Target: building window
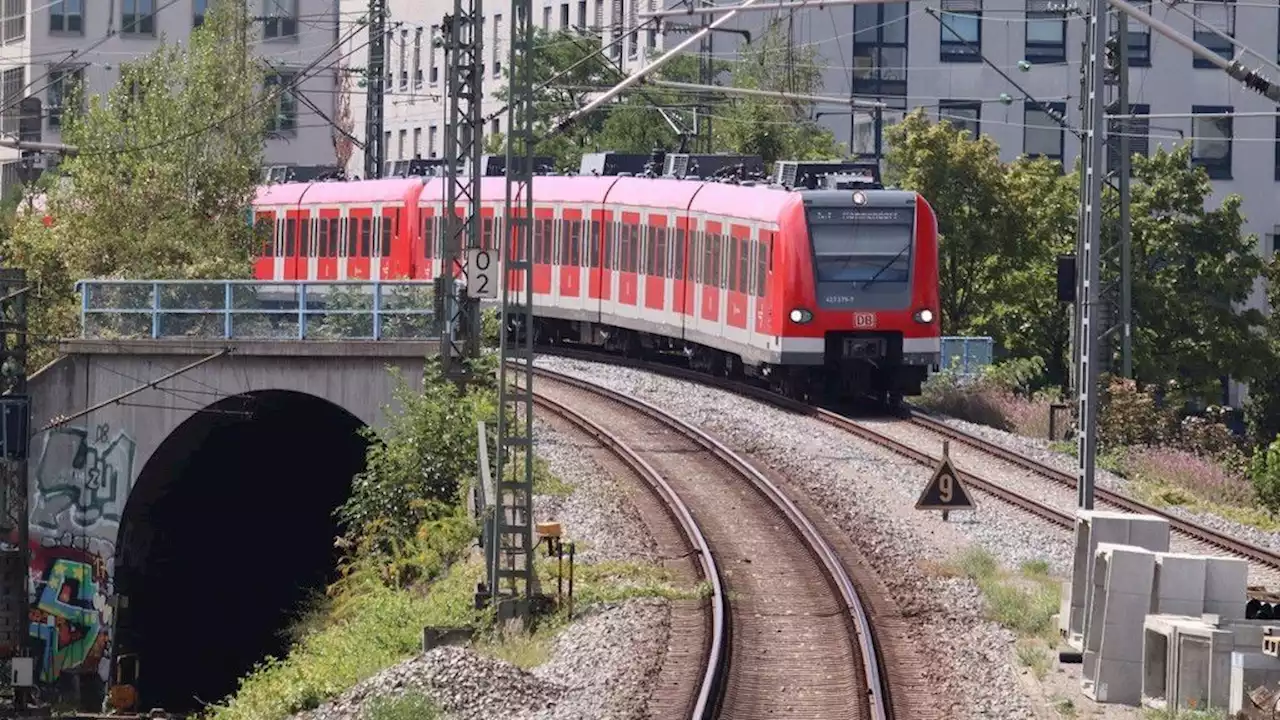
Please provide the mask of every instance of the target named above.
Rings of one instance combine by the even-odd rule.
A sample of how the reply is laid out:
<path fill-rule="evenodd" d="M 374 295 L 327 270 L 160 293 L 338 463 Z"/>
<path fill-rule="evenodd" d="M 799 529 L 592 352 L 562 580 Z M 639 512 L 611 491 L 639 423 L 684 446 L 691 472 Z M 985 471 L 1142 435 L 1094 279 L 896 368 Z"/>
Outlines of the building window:
<path fill-rule="evenodd" d="M 405 155 L 408 133 L 408 129 L 402 129 L 398 131 L 397 143 L 397 159 L 402 160 L 409 159 Z"/>
<path fill-rule="evenodd" d="M 421 61 L 422 57 L 422 39 L 423 29 L 420 27 L 415 29 L 413 55 L 412 61 L 413 83 L 415 89 L 420 89 L 423 84 L 423 74 Z"/>
<path fill-rule="evenodd" d="M 421 157 L 421 144 L 422 128 L 414 128 L 413 131 L 412 150 L 414 159 L 417 159 Z"/>
<path fill-rule="evenodd" d="M 49 71 L 49 86 L 47 98 L 47 113 L 49 128 L 55 128 L 60 127 L 66 99 L 70 90 L 83 79 L 83 72 L 82 68 L 68 69 L 54 69 Z"/>
<path fill-rule="evenodd" d="M 126 34 L 155 35 L 155 5 L 154 0 L 122 0 L 122 32 Z"/>
<path fill-rule="evenodd" d="M 398 54 L 399 62 L 399 89 L 403 91 L 408 89 L 409 83 L 409 67 L 407 62 L 408 42 L 408 29 L 402 29 L 400 33 L 399 50 Z"/>
<path fill-rule="evenodd" d="M 208 0 L 193 0 L 193 27 L 198 27 L 203 24 L 207 11 Z"/>
<path fill-rule="evenodd" d="M 83 23 L 83 0 L 56 0 L 50 7 L 50 28 L 51 32 L 83 34 L 84 30 Z"/>
<path fill-rule="evenodd" d="M 1149 132 L 1150 120 L 1146 118 L 1133 118 L 1129 119 L 1108 119 L 1107 154 L 1107 168 L 1109 173 L 1118 173 L 1120 165 L 1120 135 L 1127 134 L 1129 142 L 1129 153 L 1131 157 L 1135 155 L 1147 156 L 1149 152 Z M 1145 115 L 1150 113 L 1149 105 L 1141 104 L 1131 104 L 1129 114 Z"/>
<path fill-rule="evenodd" d="M 437 146 L 438 127 L 434 124 L 429 126 L 428 141 L 428 152 L 430 158 L 436 158 Z"/>
<path fill-rule="evenodd" d="M 981 103 L 977 101 L 955 100 L 942 100 L 939 105 L 938 116 L 940 122 L 948 122 L 958 129 L 966 131 L 970 134 L 972 138 L 977 139 L 980 133 Z"/>
<path fill-rule="evenodd" d="M 297 0 L 265 0 L 263 26 L 265 39 L 293 38 L 297 36 Z"/>
<path fill-rule="evenodd" d="M 560 4 L 560 29 L 568 29 L 570 22 L 570 8 L 568 2 Z"/>
<path fill-rule="evenodd" d="M 3 110 L 0 114 L 0 130 L 11 136 L 17 136 L 20 128 L 20 105 L 23 95 L 25 73 L 23 68 L 19 67 L 6 70 L 0 76 L 0 99 L 3 103 Z"/>
<path fill-rule="evenodd" d="M 1027 102 L 1025 106 L 1024 133 L 1024 151 L 1026 155 L 1046 157 L 1062 162 L 1064 152 L 1064 138 L 1062 125 L 1039 104 Z M 1051 110 L 1061 116 L 1065 114 L 1065 103 L 1043 103 Z"/>
<path fill-rule="evenodd" d="M 274 92 L 279 91 L 274 96 L 274 110 L 268 120 L 267 126 L 268 132 L 291 132 L 296 130 L 297 124 L 297 99 L 295 95 L 294 84 L 297 78 L 296 73 L 290 72 L 278 72 L 267 76 L 266 83 L 268 90 Z"/>
<path fill-rule="evenodd" d="M 26 0 L 3 0 L 3 28 L 1 42 L 8 44 L 25 38 L 26 18 Z"/>
<path fill-rule="evenodd" d="M 1130 18 L 1127 23 L 1128 47 L 1128 60 L 1130 67 L 1151 67 L 1151 29 L 1142 23 Z M 1150 14 L 1152 9 L 1150 0 L 1143 2 L 1134 2 L 1133 5 L 1144 12 Z"/>
<path fill-rule="evenodd" d="M 905 3 L 855 4 L 855 31 L 853 48 L 854 82 L 855 93 L 865 95 L 907 95 L 907 7 Z"/>
<path fill-rule="evenodd" d="M 610 20 L 611 25 L 610 42 L 610 55 L 612 59 L 617 60 L 621 59 L 622 52 L 625 41 L 612 42 L 622 37 L 623 31 L 622 25 L 624 14 L 623 0 L 612 0 Z"/>
<path fill-rule="evenodd" d="M 438 40 L 440 37 L 439 26 L 431 26 L 430 33 L 429 60 L 428 66 L 429 70 L 429 83 L 433 85 L 438 82 L 437 49 Z"/>
<path fill-rule="evenodd" d="M 587 0 L 579 0 L 577 7 L 577 25 L 580 30 L 585 30 L 587 23 Z"/>
<path fill-rule="evenodd" d="M 502 63 L 501 58 L 503 18 L 501 14 L 496 14 L 494 18 L 492 46 L 492 55 L 493 77 L 497 78 L 501 77 Z"/>
<path fill-rule="evenodd" d="M 1199 21 L 1233 37 L 1235 32 L 1235 3 L 1231 0 L 1201 0 L 1194 4 L 1194 15 Z M 1229 41 L 1208 29 L 1202 28 L 1198 23 L 1194 32 L 1194 40 L 1208 49 L 1229 60 L 1234 57 L 1234 47 Z M 1213 64 L 1196 56 L 1193 63 L 1196 68 L 1217 68 Z"/>
<path fill-rule="evenodd" d="M 1192 123 L 1192 164 L 1204 167 L 1211 179 L 1232 179 L 1232 152 L 1233 118 L 1221 116 L 1234 112 L 1230 106 L 1192 106 L 1192 113 L 1197 115 L 1213 114 L 1217 117 L 1195 117 Z"/>
<path fill-rule="evenodd" d="M 1050 0 L 1027 0 L 1026 14 L 1027 18 L 1025 56 L 1028 61 L 1048 63 L 1065 61 L 1065 34 L 1066 20 L 1062 13 L 1049 11 Z"/>
<path fill-rule="evenodd" d="M 548 31 L 552 29 L 551 25 L 552 13 L 552 7 L 548 5 L 543 7 L 542 28 Z"/>
<path fill-rule="evenodd" d="M 981 42 L 982 9 L 981 0 L 943 0 L 941 8 L 940 37 L 940 60 L 944 62 L 980 62 Z"/>

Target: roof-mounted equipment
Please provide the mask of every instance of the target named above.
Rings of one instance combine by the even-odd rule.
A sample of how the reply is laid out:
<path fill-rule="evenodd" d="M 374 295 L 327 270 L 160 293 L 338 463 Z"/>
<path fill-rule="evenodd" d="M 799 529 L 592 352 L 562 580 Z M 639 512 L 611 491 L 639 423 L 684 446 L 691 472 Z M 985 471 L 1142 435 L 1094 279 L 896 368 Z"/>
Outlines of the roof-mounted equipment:
<path fill-rule="evenodd" d="M 662 173 L 664 177 L 687 178 L 706 178 L 735 175 L 740 179 L 746 179 L 754 177 L 764 177 L 764 163 L 762 158 L 756 155 L 667 153 Z"/>
<path fill-rule="evenodd" d="M 788 160 L 775 163 L 774 183 L 789 188 L 822 189 L 883 189 L 879 165 L 875 162 L 841 161 L 800 161 Z"/>

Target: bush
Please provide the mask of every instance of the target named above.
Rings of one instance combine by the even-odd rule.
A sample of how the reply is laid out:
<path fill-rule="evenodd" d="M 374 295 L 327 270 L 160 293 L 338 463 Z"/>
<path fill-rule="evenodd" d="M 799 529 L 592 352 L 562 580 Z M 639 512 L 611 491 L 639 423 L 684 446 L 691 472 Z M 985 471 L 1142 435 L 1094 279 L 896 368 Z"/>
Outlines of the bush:
<path fill-rule="evenodd" d="M 1098 414 L 1100 443 L 1111 446 L 1156 446 L 1165 445 L 1177 438 L 1179 425 L 1173 413 L 1166 408 L 1161 407 L 1152 393 L 1139 389 L 1133 380 L 1122 378 L 1109 378 L 1104 381 L 1104 391 Z"/>
<path fill-rule="evenodd" d="M 1280 437 L 1276 437 L 1264 451 L 1260 451 L 1254 455 L 1251 471 L 1251 479 L 1259 504 L 1274 516 L 1280 513 Z"/>
<path fill-rule="evenodd" d="M 1196 498 L 1218 504 L 1247 507 L 1254 502 L 1254 491 L 1243 475 L 1230 472 L 1221 462 L 1201 454 L 1169 447 L 1145 447 L 1131 450 L 1124 455 L 1123 467 L 1127 474 L 1136 479 L 1158 485 L 1162 491 L 1169 489 L 1186 491 Z M 1170 504 L 1185 504 L 1190 498 L 1176 494 L 1165 494 L 1163 499 Z"/>
<path fill-rule="evenodd" d="M 985 367 L 974 376 L 965 376 L 950 368 L 933 375 L 925 384 L 918 404 L 922 407 L 959 419 L 1029 436 L 1047 437 L 1049 406 L 1057 397 L 1053 391 L 1035 391 L 1037 381 L 1044 376 L 1044 362 L 1038 358 L 1016 359 Z"/>

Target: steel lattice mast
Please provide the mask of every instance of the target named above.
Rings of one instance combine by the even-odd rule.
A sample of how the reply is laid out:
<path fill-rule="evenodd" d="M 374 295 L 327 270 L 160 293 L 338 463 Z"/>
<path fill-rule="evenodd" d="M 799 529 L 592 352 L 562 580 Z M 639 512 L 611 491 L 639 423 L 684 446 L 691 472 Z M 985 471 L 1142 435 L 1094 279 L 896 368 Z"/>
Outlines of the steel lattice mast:
<path fill-rule="evenodd" d="M 533 459 L 533 318 L 532 275 L 534 136 L 534 36 L 531 0 L 511 0 L 510 78 L 508 87 L 510 99 L 506 154 L 505 240 L 503 245 L 499 387 L 498 455 L 496 477 L 495 550 L 491 589 L 501 617 L 527 617 L 535 582 L 532 527 Z M 512 360 L 525 363 L 519 370 L 509 371 L 507 363 Z M 524 463 L 509 473 L 506 465 L 518 462 Z"/>
<path fill-rule="evenodd" d="M 480 192 L 482 172 L 479 140 L 482 134 L 481 108 L 483 84 L 481 71 L 482 33 L 479 23 L 482 16 L 482 0 L 454 0 L 453 14 L 445 17 L 442 26 L 446 57 L 449 119 L 445 136 L 445 213 L 441 276 L 438 286 L 444 299 L 445 323 L 441 346 L 441 360 L 445 377 L 463 384 L 467 379 L 467 360 L 479 355 L 479 302 L 457 291 L 456 277 L 464 273 L 465 249 L 480 247 Z"/>
<path fill-rule="evenodd" d="M 364 165 L 365 179 L 381 179 L 386 149 L 383 142 L 384 108 L 386 73 L 385 68 L 387 0 L 371 0 L 369 6 L 369 60 L 366 78 L 367 85 L 366 98 L 366 123 Z"/>

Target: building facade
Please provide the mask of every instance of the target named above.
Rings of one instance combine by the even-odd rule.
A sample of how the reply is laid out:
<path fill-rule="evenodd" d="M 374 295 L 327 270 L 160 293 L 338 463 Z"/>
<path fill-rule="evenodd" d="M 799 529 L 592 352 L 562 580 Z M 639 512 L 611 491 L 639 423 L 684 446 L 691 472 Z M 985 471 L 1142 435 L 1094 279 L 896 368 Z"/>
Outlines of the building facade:
<path fill-rule="evenodd" d="M 181 42 L 202 22 L 209 0 L 127 0 L 101 4 L 77 0 L 0 0 L 0 97 L 6 110 L 0 118 L 6 136 L 17 137 L 22 118 L 16 104 L 27 96 L 40 99 L 40 141 L 59 143 L 63 80 L 81 77 L 89 94 L 104 94 L 120 81 L 121 64 L 154 50 L 162 40 Z M 298 94 L 282 96 L 265 150 L 267 164 L 333 164 L 334 158 L 333 127 L 307 104 L 313 104 L 331 118 L 335 110 L 340 54 L 336 47 L 340 26 L 336 0 L 249 0 L 253 18 L 248 41 L 277 72 L 268 82 L 289 82 L 319 58 L 320 62 L 297 83 Z M 19 151 L 0 147 L 4 185 L 17 179 Z M 26 124 L 34 128 L 36 118 L 29 117 Z"/>

